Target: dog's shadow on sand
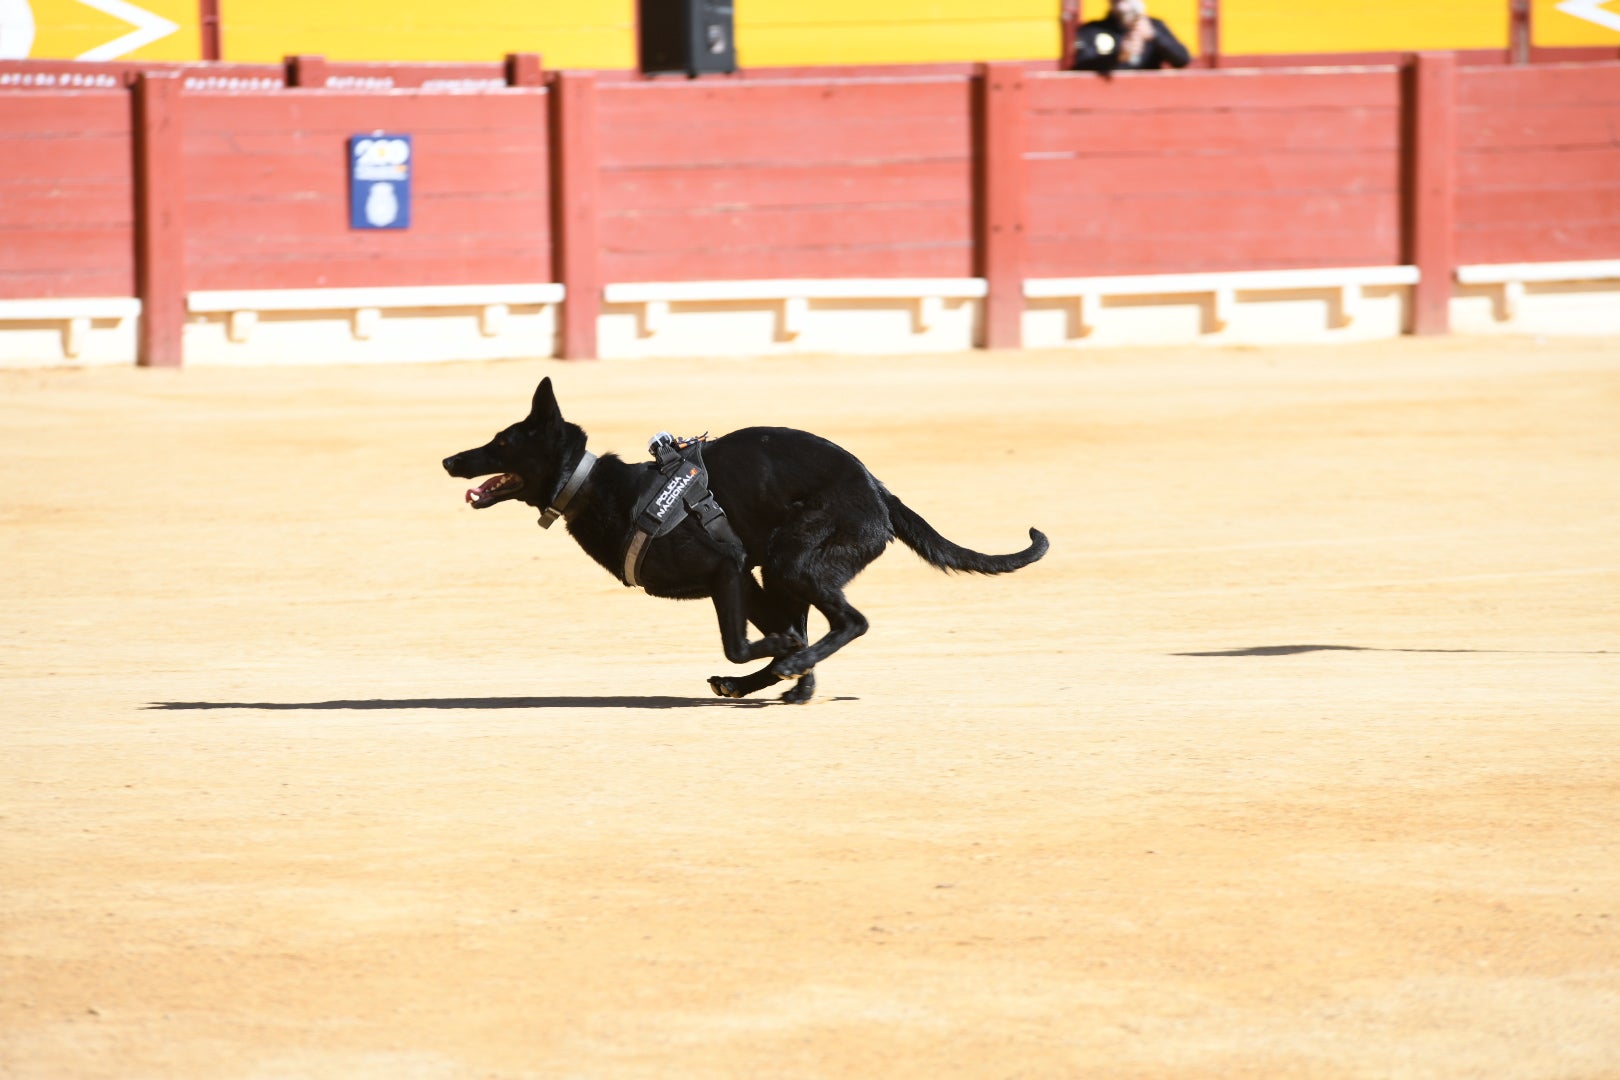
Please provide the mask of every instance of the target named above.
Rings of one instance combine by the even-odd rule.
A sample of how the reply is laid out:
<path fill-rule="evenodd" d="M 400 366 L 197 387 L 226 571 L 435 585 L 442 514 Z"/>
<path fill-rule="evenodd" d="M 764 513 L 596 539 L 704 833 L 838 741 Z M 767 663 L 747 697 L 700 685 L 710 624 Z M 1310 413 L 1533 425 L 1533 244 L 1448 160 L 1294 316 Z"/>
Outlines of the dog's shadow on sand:
<path fill-rule="evenodd" d="M 1185 657 L 1265 657 L 1286 656 L 1320 652 L 1367 652 L 1390 653 L 1555 655 L 1608 655 L 1608 651 L 1485 649 L 1447 648 L 1388 648 L 1335 644 L 1293 644 L 1281 645 L 1254 646 L 1221 650 L 1178 652 L 1171 655 Z"/>
<path fill-rule="evenodd" d="M 663 696 L 527 696 L 523 697 L 466 697 L 378 699 L 347 699 L 299 702 L 168 701 L 149 703 L 145 709 L 171 711 L 221 710 L 279 711 L 462 710 L 628 709 L 637 710 L 661 710 L 691 708 L 758 709 L 787 704 L 776 699 L 744 700 Z M 827 701 L 853 701 L 854 697 L 832 697 Z"/>

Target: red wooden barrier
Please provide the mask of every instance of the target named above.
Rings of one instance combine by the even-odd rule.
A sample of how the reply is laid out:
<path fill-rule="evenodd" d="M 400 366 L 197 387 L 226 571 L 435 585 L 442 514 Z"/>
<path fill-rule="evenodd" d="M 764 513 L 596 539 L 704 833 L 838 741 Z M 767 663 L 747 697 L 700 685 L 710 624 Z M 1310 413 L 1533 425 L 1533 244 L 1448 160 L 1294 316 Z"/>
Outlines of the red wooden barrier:
<path fill-rule="evenodd" d="M 1107 80 L 1089 76 L 1030 76 L 1027 274 L 1042 277 L 1397 264 L 1401 258 L 1401 84 L 1397 68 L 1344 71 L 1278 72 L 1262 75 L 1208 71 L 1123 75 Z"/>
<path fill-rule="evenodd" d="M 1620 65 L 1478 69 L 1458 72 L 1456 122 L 1458 135 L 1456 247 L 1462 264 L 1602 259 L 1620 257 Z"/>
<path fill-rule="evenodd" d="M 973 275 L 973 138 L 970 79 L 959 77 L 895 79 L 621 83 L 600 86 L 602 278 L 606 281 L 869 277 L 965 277 Z"/>
<path fill-rule="evenodd" d="M 0 299 L 134 295 L 133 233 L 134 227 L 133 164 L 130 99 L 123 90 L 6 94 L 0 101 Z"/>
<path fill-rule="evenodd" d="M 188 95 L 185 139 L 188 288 L 221 289 L 508 283 L 552 280 L 548 132 L 545 90 L 515 90 L 473 95 L 354 93 L 339 91 Z M 351 231 L 345 177 L 348 137 L 376 130 L 407 133 L 414 137 L 412 225 L 407 231 Z"/>
<path fill-rule="evenodd" d="M 128 69 L 100 64 L 69 71 L 0 64 L 0 72 L 34 80 L 0 99 L 0 297 L 142 296 L 141 362 L 177 362 L 185 290 L 563 281 L 569 290 L 562 321 L 563 355 L 592 356 L 603 283 L 767 278 L 986 277 L 985 342 L 1016 344 L 1024 278 L 1416 263 L 1424 275 L 1414 303 L 1414 330 L 1443 331 L 1454 264 L 1620 257 L 1620 147 L 1620 65 L 1469 68 L 1439 54 L 1402 69 L 1208 71 L 1094 77 L 991 64 L 975 75 L 644 81 L 565 73 L 543 87 L 538 56 L 481 66 L 524 88 L 472 94 L 285 88 L 258 68 L 171 66 L 126 90 L 46 87 L 43 78 L 121 81 Z M 356 232 L 347 228 L 346 139 L 379 129 L 415 136 L 413 226 L 405 232 Z M 304 57 L 289 66 L 296 81 L 328 82 L 339 65 Z"/>

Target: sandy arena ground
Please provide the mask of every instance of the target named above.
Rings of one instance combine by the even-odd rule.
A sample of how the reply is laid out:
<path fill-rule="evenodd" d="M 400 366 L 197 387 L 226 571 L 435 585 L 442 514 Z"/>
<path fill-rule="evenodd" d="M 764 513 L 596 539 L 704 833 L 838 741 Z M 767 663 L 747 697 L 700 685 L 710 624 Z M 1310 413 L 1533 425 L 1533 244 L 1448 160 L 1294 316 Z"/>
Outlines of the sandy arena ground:
<path fill-rule="evenodd" d="M 1620 1075 L 1620 342 L 1408 340 L 1354 347 L 762 361 L 531 363 L 253 370 L 0 372 L 0 695 L 0 1075 L 9 1078 L 270 1078 L 843 1077 L 1600 1078 Z M 470 511 L 438 462 L 520 415 L 543 372 L 595 447 L 639 456 L 647 435 L 781 422 L 834 437 L 952 539 L 990 552 L 1020 548 L 1032 524 L 1052 537 L 1048 559 L 1006 579 L 946 577 L 897 547 L 851 588 L 874 629 L 820 669 L 820 697 L 808 707 L 712 699 L 704 679 L 726 671 L 709 605 L 662 602 L 623 588 L 524 507 Z"/>

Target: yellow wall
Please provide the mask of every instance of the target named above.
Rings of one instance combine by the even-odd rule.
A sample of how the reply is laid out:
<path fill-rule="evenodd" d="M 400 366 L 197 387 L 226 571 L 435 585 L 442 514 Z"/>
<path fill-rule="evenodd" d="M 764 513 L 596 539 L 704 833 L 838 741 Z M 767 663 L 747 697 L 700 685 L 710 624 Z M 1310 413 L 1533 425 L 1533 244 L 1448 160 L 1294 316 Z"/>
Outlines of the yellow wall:
<path fill-rule="evenodd" d="M 1060 53 L 1060 30 L 1058 0 L 1003 0 L 996 4 L 970 0 L 737 0 L 735 17 L 740 66 L 749 67 L 793 66 L 824 64 L 884 64 L 1050 58 Z"/>
<path fill-rule="evenodd" d="M 1599 46 L 1620 47 L 1620 0 L 1608 0 L 1590 13 L 1591 17 L 1582 18 L 1568 12 L 1558 10 L 1560 0 L 1532 0 L 1532 36 L 1535 44 L 1542 46 Z"/>
<path fill-rule="evenodd" d="M 317 53 L 338 60 L 495 60 L 512 51 L 538 51 L 549 68 L 631 69 L 636 63 L 634 0 L 244 0 L 221 0 L 225 60 L 275 62 L 292 53 Z M 1052 58 L 1059 54 L 1058 0 L 813 0 L 735 0 L 739 61 L 744 67 L 919 63 Z M 1221 0 L 1222 52 L 1233 55 L 1506 48 L 1510 34 L 1506 0 L 1261 0 Z M 0 19 L 24 13 L 34 25 L 33 57 L 73 58 L 105 46 L 131 31 L 131 24 L 92 6 L 96 0 L 0 0 Z M 1596 21 L 1559 10 L 1562 0 L 1532 0 L 1535 43 L 1545 46 L 1620 46 L 1620 0 L 1605 0 L 1590 10 Z M 118 59 L 195 60 L 201 56 L 197 0 L 129 0 L 177 28 Z M 1190 50 L 1198 48 L 1198 0 L 1148 0 L 1150 13 L 1166 21 Z M 1082 19 L 1105 15 L 1108 0 L 1082 0 Z M 19 40 L 9 26 L 0 29 L 0 48 Z"/>
<path fill-rule="evenodd" d="M 240 61 L 278 61 L 287 54 L 314 53 L 341 60 L 459 61 L 495 61 L 510 52 L 540 52 L 548 68 L 628 69 L 636 65 L 634 0 L 457 0 L 453 4 L 442 0 L 222 0 L 224 59 Z"/>
<path fill-rule="evenodd" d="M 1506 0 L 1315 0 L 1307 5 L 1283 0 L 1221 0 L 1221 52 L 1234 55 L 1259 54 L 1398 51 L 1507 48 L 1509 40 L 1509 15 Z"/>

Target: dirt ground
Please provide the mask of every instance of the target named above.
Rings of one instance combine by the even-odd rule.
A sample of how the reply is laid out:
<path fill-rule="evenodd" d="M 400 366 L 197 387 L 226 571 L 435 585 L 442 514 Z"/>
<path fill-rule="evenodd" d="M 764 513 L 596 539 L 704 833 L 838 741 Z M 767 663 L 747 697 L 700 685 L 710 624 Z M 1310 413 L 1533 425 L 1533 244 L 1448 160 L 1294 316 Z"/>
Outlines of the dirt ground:
<path fill-rule="evenodd" d="M 7 1078 L 1104 1077 L 1620 1078 L 1620 343 L 1446 340 L 1319 348 L 725 361 L 0 372 L 0 1074 Z M 647 435 L 783 423 L 834 437 L 952 539 L 989 552 L 1019 549 L 1031 524 L 1052 537 L 1047 559 L 1005 579 L 943 576 L 896 547 L 851 588 L 873 630 L 819 669 L 820 697 L 807 707 L 709 697 L 706 676 L 727 672 L 709 605 L 660 601 L 623 588 L 524 507 L 471 511 L 438 462 L 518 417 L 544 372 L 594 447 L 640 457 Z"/>

